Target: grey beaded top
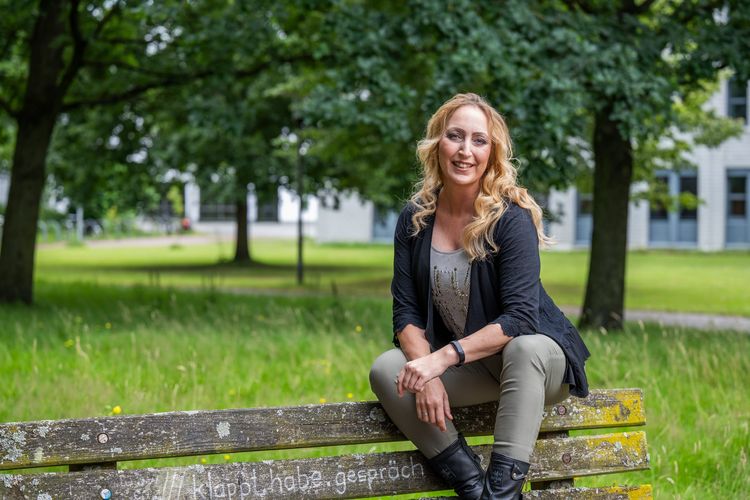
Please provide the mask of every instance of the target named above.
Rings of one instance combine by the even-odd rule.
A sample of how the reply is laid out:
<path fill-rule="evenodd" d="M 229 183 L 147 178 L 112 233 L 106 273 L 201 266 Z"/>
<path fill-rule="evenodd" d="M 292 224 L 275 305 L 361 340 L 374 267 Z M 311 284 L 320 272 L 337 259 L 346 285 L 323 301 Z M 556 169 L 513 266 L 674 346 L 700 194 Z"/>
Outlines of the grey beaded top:
<path fill-rule="evenodd" d="M 458 338 L 463 337 L 468 308 L 470 284 L 470 273 L 471 265 L 464 249 L 447 252 L 443 252 L 431 246 L 430 261 L 432 297 L 435 304 L 446 327 Z"/>

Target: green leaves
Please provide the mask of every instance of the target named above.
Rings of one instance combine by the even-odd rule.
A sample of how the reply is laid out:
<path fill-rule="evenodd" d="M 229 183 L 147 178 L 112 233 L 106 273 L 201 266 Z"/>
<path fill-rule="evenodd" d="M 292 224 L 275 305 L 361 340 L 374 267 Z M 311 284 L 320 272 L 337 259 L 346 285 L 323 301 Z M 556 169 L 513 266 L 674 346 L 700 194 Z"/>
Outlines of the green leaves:
<path fill-rule="evenodd" d="M 289 159 L 271 153 L 284 126 L 306 137 L 312 144 L 307 158 L 310 187 L 356 188 L 375 200 L 397 204 L 408 190 L 415 174 L 414 147 L 430 114 L 446 99 L 460 90 L 481 93 L 504 114 L 510 125 L 523 182 L 537 191 L 567 184 L 590 168 L 591 113 L 612 102 L 613 117 L 636 148 L 641 168 L 677 166 L 688 146 L 669 130 L 694 133 L 696 142 L 716 146 L 738 128 L 689 103 L 706 83 L 715 79 L 718 67 L 735 66 L 738 72 L 746 71 L 748 6 L 732 0 L 721 14 L 702 1 L 663 2 L 637 13 L 623 3 L 592 4 L 589 9 L 569 8 L 558 2 L 509 0 L 478 5 L 467 0 L 358 1 L 302 0 L 241 2 L 168 0 L 154 3 L 93 2 L 79 8 L 79 32 L 87 43 L 83 63 L 64 100 L 64 109 L 76 110 L 107 103 L 140 99 L 141 110 L 151 117 L 149 156 L 153 169 L 190 168 L 201 178 L 224 166 L 246 170 L 254 182 L 272 185 L 289 173 Z M 33 2 L 8 4 L 0 28 L 5 43 L 0 48 L 0 101 L 8 110 L 19 109 L 25 84 L 28 49 L 25 44 L 37 10 Z M 91 132 L 67 131 L 77 139 L 55 141 L 57 158 L 88 157 L 77 145 L 96 151 L 109 139 L 99 120 L 85 113 L 72 115 L 95 127 Z M 90 155 L 91 165 L 129 164 L 125 158 L 112 159 L 113 150 Z M 670 153 L 657 139 L 672 136 Z M 67 33 L 59 42 L 72 47 L 73 33 Z M 119 108 L 100 108 L 99 114 L 121 113 Z M 65 52 L 68 65 L 72 62 L 72 49 Z"/>

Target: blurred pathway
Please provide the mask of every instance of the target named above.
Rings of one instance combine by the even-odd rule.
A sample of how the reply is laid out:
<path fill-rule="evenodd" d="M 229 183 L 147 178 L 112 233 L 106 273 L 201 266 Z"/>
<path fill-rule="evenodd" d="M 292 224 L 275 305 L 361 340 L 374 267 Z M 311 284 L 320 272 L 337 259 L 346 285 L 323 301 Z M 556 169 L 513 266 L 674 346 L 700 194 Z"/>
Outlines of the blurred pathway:
<path fill-rule="evenodd" d="M 640 321 L 659 324 L 665 326 L 675 326 L 706 330 L 733 330 L 750 334 L 750 318 L 737 316 L 731 316 L 710 314 L 678 312 L 635 310 L 625 310 L 625 321 L 636 322 Z M 581 308 L 572 306 L 564 306 L 560 309 L 568 316 L 578 316 Z"/>
<path fill-rule="evenodd" d="M 119 239 L 85 239 L 85 246 L 94 248 L 133 247 L 153 247 L 175 245 L 193 245 L 208 244 L 220 242 L 234 242 L 234 234 L 224 234 L 218 233 L 214 234 L 200 233 L 198 234 L 179 234 L 159 236 L 130 237 Z M 38 248 L 51 248 L 65 246 L 69 244 L 64 241 L 50 243 L 39 243 Z"/>

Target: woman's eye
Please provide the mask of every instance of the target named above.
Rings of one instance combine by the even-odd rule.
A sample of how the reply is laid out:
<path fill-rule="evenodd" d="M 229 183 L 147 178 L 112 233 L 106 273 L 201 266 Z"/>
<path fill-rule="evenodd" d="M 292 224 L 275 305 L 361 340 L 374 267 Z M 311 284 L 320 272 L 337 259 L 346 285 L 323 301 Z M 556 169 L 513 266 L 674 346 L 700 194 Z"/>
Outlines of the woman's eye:
<path fill-rule="evenodd" d="M 451 132 L 447 134 L 447 138 L 450 140 L 454 141 L 458 140 L 462 140 L 462 138 L 459 134 L 452 132 Z"/>
<path fill-rule="evenodd" d="M 483 146 L 487 144 L 487 140 L 484 138 L 478 138 L 474 140 L 474 143 L 478 145 Z"/>

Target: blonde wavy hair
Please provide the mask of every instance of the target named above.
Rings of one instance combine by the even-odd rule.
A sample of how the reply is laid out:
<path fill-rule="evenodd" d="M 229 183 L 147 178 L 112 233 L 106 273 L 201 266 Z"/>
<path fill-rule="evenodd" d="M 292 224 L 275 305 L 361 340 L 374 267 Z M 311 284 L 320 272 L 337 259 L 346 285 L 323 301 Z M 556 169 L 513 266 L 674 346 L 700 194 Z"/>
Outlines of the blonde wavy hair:
<path fill-rule="evenodd" d="M 422 178 L 415 187 L 415 191 L 410 200 L 416 209 L 412 217 L 412 235 L 416 236 L 427 224 L 427 218 L 435 213 L 439 192 L 443 185 L 442 175 L 439 163 L 439 143 L 454 112 L 461 107 L 469 105 L 479 108 L 487 117 L 491 148 L 486 170 L 481 180 L 480 191 L 474 203 L 475 218 L 465 228 L 463 234 L 463 246 L 471 261 L 484 259 L 499 249 L 492 236 L 497 223 L 511 201 L 530 211 L 537 233 L 540 245 L 547 245 L 552 241 L 543 233 L 542 210 L 525 188 L 517 184 L 517 170 L 513 162 L 511 140 L 508 128 L 502 116 L 479 95 L 471 93 L 455 95 L 441 106 L 428 121 L 425 137 L 418 142 L 416 153 L 422 167 Z"/>

